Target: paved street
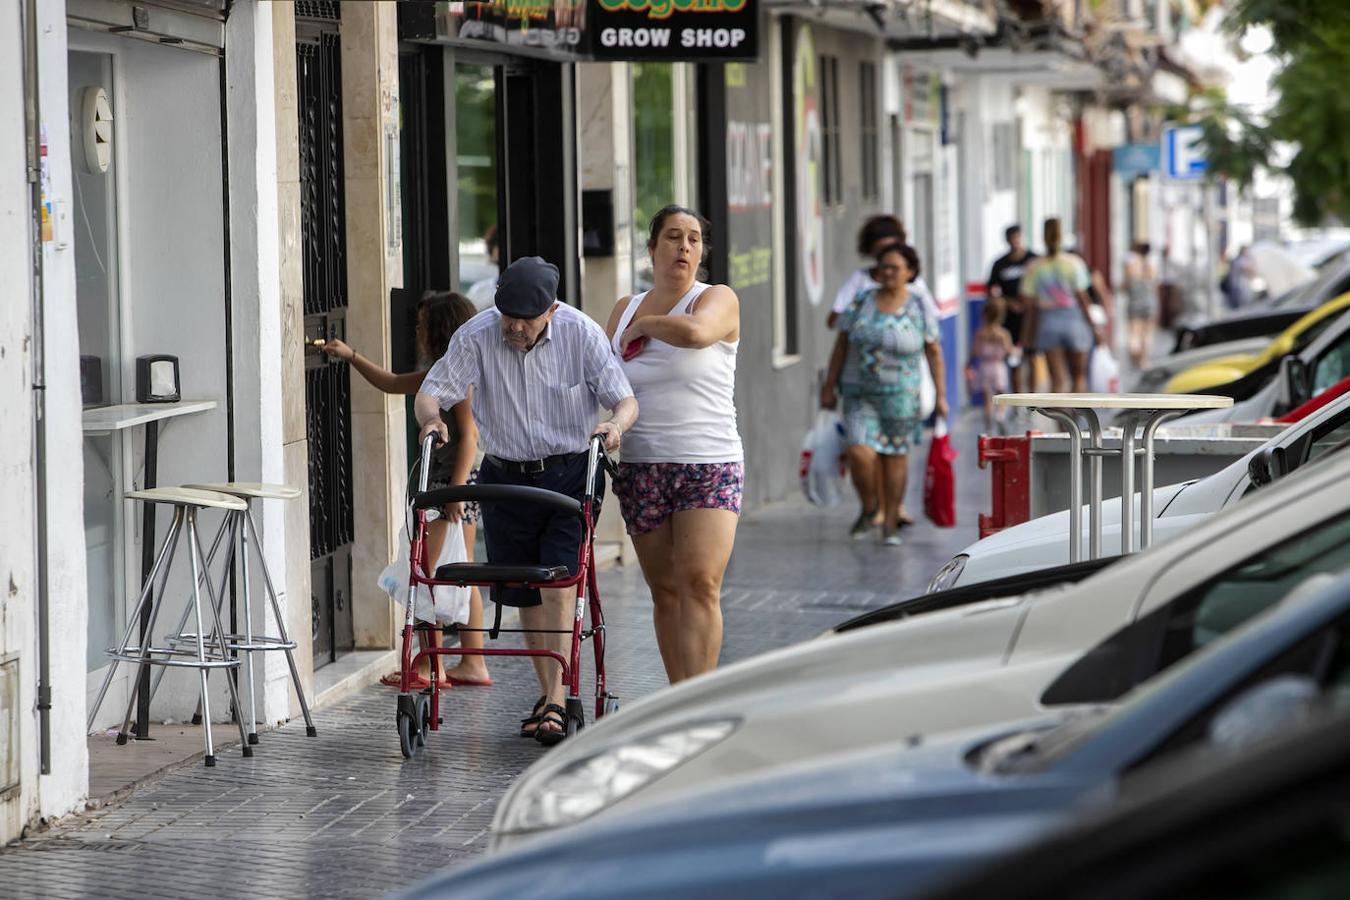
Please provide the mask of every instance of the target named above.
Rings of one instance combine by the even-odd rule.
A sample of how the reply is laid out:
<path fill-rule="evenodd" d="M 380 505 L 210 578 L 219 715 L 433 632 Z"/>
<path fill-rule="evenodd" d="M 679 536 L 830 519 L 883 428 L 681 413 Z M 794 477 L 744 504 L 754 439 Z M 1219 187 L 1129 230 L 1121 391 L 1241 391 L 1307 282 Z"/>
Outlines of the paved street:
<path fill-rule="evenodd" d="M 372 897 L 419 880 L 436 868 L 462 863 L 483 852 L 495 803 L 517 775 L 546 750 L 515 736 L 516 724 L 535 696 L 529 664 L 522 660 L 499 660 L 494 665 L 495 687 L 457 689 L 448 696 L 445 727 L 413 761 L 402 760 L 394 727 L 394 690 L 376 685 L 316 714 L 320 737 L 306 739 L 302 721 L 265 735 L 254 759 L 242 759 L 236 746 L 221 751 L 217 769 L 188 764 L 145 784 L 120 803 L 70 820 L 0 853 L 0 895 L 13 898 L 246 896 L 255 897 Z M 975 468 L 974 422 L 969 413 L 957 431 L 959 528 L 939 531 L 924 521 L 908 531 L 902 548 L 882 548 L 873 541 L 849 541 L 845 532 L 856 510 L 852 504 L 821 512 L 795 500 L 764 509 L 744 519 L 724 594 L 726 633 L 723 661 L 730 662 L 802 639 L 862 610 L 920 591 L 932 572 L 975 536 L 975 513 L 987 502 L 989 474 Z M 601 580 L 610 628 L 610 678 L 614 691 L 629 700 L 659 689 L 665 682 L 650 625 L 649 598 L 634 566 L 604 573 Z M 921 511 L 922 453 L 912 464 L 911 512 Z"/>

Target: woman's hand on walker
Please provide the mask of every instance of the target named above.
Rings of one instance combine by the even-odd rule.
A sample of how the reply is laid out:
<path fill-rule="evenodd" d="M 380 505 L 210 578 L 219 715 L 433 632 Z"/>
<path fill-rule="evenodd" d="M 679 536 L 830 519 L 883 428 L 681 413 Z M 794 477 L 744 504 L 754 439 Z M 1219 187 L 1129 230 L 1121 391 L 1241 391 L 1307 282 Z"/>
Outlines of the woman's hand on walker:
<path fill-rule="evenodd" d="M 324 353 L 341 361 L 351 362 L 356 354 L 354 349 L 340 340 L 336 339 L 330 339 L 325 342 L 321 348 Z"/>
<path fill-rule="evenodd" d="M 429 435 L 436 434 L 435 446 L 439 446 L 448 443 L 449 439 L 449 432 L 445 422 L 439 419 L 435 419 L 422 426 L 419 433 L 418 444 L 421 445 Z"/>
<path fill-rule="evenodd" d="M 836 408 L 838 401 L 837 393 L 835 387 L 830 384 L 825 384 L 821 386 L 820 397 L 820 407 L 823 409 L 832 410 Z"/>
<path fill-rule="evenodd" d="M 459 523 L 463 520 L 464 502 L 453 502 L 445 505 L 442 510 L 447 521 L 454 523 Z"/>

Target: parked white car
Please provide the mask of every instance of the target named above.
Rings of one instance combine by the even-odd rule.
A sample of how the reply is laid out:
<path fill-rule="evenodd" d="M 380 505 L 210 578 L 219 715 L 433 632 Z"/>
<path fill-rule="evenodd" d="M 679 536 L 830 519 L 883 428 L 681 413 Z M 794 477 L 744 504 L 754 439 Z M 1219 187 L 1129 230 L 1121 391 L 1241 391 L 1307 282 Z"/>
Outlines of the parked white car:
<path fill-rule="evenodd" d="M 503 845 L 616 810 L 631 812 L 699 786 L 843 751 L 1039 715 L 1055 704 L 1107 701 L 1154 673 L 1113 661 L 1110 638 L 1129 640 L 1131 622 L 1141 628 L 1176 627 L 1182 643 L 1199 630 L 1176 624 L 1197 619 L 1197 603 L 1219 590 L 1239 597 L 1253 616 L 1310 574 L 1343 569 L 1350 561 L 1350 454 L 1339 454 L 1299 471 L 1217 515 L 1196 517 L 1195 527 L 1166 543 L 1126 558 L 1074 586 L 917 616 L 784 648 L 660 691 L 562 743 L 523 774 L 501 801 L 494 822 L 495 843 Z M 1245 618 L 1231 615 L 1206 624 L 1205 633 L 1217 635 Z"/>
<path fill-rule="evenodd" d="M 1284 473 L 1317 459 L 1350 438 L 1350 394 L 1346 394 L 1288 428 L 1257 449 L 1206 478 L 1156 488 L 1153 493 L 1154 524 L 1152 541 L 1156 546 L 1193 527 L 1196 517 L 1211 514 L 1238 502 L 1251 487 L 1249 468 L 1252 459 L 1277 447 L 1283 452 Z M 971 544 L 939 570 L 927 586 L 933 592 L 1067 564 L 1069 521 L 1067 509 L 1016 525 Z M 1103 555 L 1118 555 L 1121 551 L 1120 528 L 1121 499 L 1115 498 L 1103 502 Z M 1085 507 L 1082 514 L 1084 548 L 1088 545 L 1089 521 Z M 1140 504 L 1136 498 L 1133 521 L 1139 522 Z"/>

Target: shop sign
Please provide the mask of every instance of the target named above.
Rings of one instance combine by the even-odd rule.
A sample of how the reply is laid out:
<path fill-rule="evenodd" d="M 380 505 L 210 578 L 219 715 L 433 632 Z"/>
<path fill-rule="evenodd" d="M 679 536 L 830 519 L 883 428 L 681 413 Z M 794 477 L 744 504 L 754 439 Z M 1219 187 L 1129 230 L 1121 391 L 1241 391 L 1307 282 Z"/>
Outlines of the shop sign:
<path fill-rule="evenodd" d="M 1116 174 L 1126 177 L 1148 175 L 1159 171 L 1161 155 L 1159 143 L 1131 143 L 1113 148 L 1113 169 Z"/>
<path fill-rule="evenodd" d="M 818 305 L 823 298 L 825 273 L 823 219 L 820 179 L 823 162 L 821 127 L 817 97 L 818 83 L 816 68 L 817 62 L 811 28 L 805 24 L 798 30 L 794 60 L 794 122 L 797 234 L 801 273 L 805 283 L 808 298 L 813 305 Z"/>
<path fill-rule="evenodd" d="M 403 39 L 485 43 L 538 51 L 570 60 L 621 61 L 752 61 L 757 59 L 759 0 L 493 0 L 487 3 L 480 0 L 407 0 L 400 4 L 400 35 Z"/>
<path fill-rule="evenodd" d="M 587 25 L 590 36 L 590 59 L 612 61 L 690 61 L 755 60 L 758 54 L 758 0 L 590 0 Z"/>
<path fill-rule="evenodd" d="M 914 70 L 910 65 L 906 64 L 904 68 L 903 89 L 904 111 L 904 122 L 914 124 L 926 124 L 936 126 L 940 124 L 942 103 L 941 102 L 940 79 L 933 73 Z"/>

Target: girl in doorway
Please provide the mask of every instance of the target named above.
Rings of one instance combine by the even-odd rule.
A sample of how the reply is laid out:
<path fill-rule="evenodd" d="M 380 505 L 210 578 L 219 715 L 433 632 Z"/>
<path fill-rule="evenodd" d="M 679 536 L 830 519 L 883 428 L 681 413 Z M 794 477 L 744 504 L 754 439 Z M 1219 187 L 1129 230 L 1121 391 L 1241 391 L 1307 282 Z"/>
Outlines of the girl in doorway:
<path fill-rule="evenodd" d="M 459 293 L 427 291 L 419 304 L 416 334 L 419 358 L 424 367 L 415 372 L 396 374 L 378 366 L 338 339 L 323 344 L 324 353 L 350 364 L 368 383 L 386 394 L 417 394 L 430 364 L 443 355 L 454 332 L 476 314 L 472 302 Z M 477 430 L 470 411 L 470 397 L 443 414 L 450 433 L 450 440 L 433 451 L 428 487 L 432 489 L 476 482 L 477 472 L 473 467 L 477 450 Z M 442 672 L 440 657 L 435 657 L 429 666 L 425 660 L 419 668 L 417 688 L 429 686 L 432 669 L 440 686 L 488 686 L 492 684 L 483 656 L 467 655 L 457 665 Z M 432 561 L 439 556 L 449 522 L 461 523 L 468 560 L 472 559 L 478 519 L 477 504 L 453 503 L 443 508 L 443 517 L 427 525 L 427 554 Z M 474 630 L 482 627 L 483 605 L 478 587 L 471 590 L 468 628 L 459 635 L 464 648 L 482 648 L 482 634 Z M 441 631 L 422 633 L 423 645 L 441 643 Z M 381 679 L 386 685 L 399 686 L 400 677 L 397 671 Z"/>
<path fill-rule="evenodd" d="M 1009 358 L 1016 352 L 1011 334 L 1003 325 L 1005 314 L 1005 301 L 1000 297 L 990 297 L 985 303 L 982 313 L 982 324 L 972 339 L 970 365 L 976 369 L 976 386 L 983 394 L 984 419 L 986 432 L 1003 431 L 1002 408 L 996 412 L 993 403 L 993 395 L 1008 392 Z"/>

